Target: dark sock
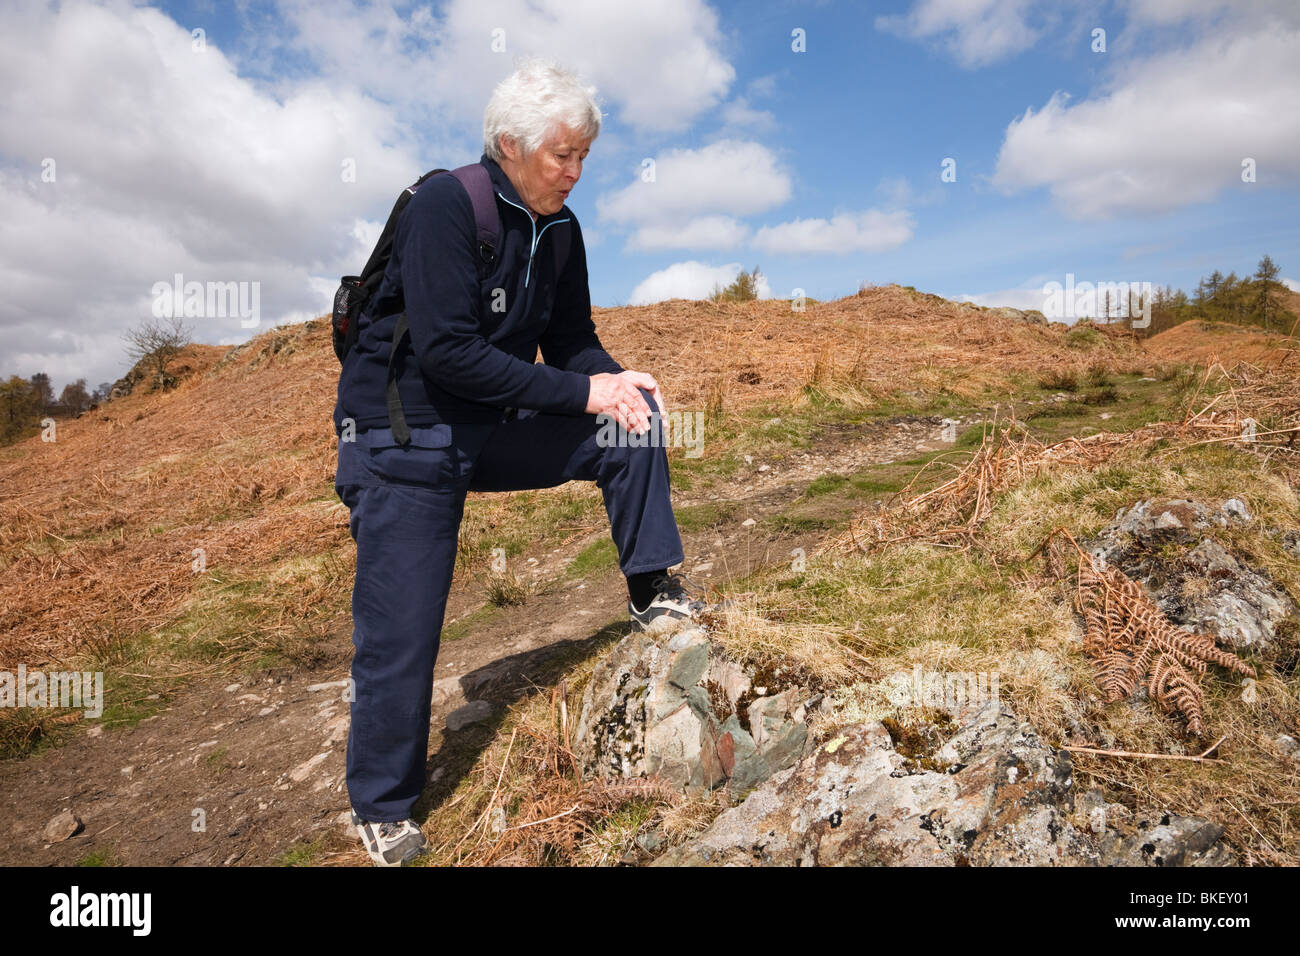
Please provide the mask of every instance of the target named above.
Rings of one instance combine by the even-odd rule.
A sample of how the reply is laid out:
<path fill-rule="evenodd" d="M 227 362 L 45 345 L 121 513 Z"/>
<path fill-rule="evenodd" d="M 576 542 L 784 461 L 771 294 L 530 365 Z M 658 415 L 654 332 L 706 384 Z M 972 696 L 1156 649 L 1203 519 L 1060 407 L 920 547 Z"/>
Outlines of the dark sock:
<path fill-rule="evenodd" d="M 657 591 L 653 584 L 654 579 L 666 573 L 666 569 L 661 570 L 638 573 L 627 576 L 629 596 L 636 610 L 641 611 L 645 610 L 654 598 Z"/>

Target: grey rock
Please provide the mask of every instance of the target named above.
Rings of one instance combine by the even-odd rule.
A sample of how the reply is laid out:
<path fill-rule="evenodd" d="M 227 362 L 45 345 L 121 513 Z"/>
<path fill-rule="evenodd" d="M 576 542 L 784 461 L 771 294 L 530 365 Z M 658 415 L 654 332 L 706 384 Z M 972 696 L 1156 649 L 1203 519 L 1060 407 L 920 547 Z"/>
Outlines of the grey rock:
<path fill-rule="evenodd" d="M 689 624 L 662 635 L 634 632 L 623 639 L 597 666 L 585 689 L 573 740 L 584 775 L 618 778 L 656 777 L 687 793 L 720 789 L 730 801 L 739 800 L 773 773 L 800 758 L 809 739 L 804 712 L 797 721 L 790 710 L 812 696 L 799 688 L 788 688 L 784 695 L 758 698 L 760 726 L 755 737 L 754 706 L 745 704 L 753 694 L 752 679 L 737 662 L 729 659 L 709 639 L 706 630 Z"/>
<path fill-rule="evenodd" d="M 635 837 L 635 842 L 640 848 L 648 853 L 654 853 L 660 849 L 665 839 L 662 830 L 656 827 L 656 828 L 640 833 Z"/>
<path fill-rule="evenodd" d="M 492 716 L 493 708 L 490 702 L 485 700 L 475 700 L 449 713 L 446 719 L 446 727 L 449 732 L 458 732 L 472 725 L 483 722 Z"/>
<path fill-rule="evenodd" d="M 1233 861 L 1230 851 L 1219 840 L 1223 832 L 1222 827 L 1207 821 L 1170 813 L 1154 817 L 1139 818 L 1137 833 L 1127 836 L 1111 831 L 1102 839 L 1101 860 L 1106 866 L 1124 866 L 1191 867 L 1231 865 Z"/>
<path fill-rule="evenodd" d="M 1247 505 L 1240 499 L 1234 497 L 1224 501 L 1220 509 L 1230 521 L 1236 521 L 1242 523 L 1247 523 L 1253 518 Z"/>
<path fill-rule="evenodd" d="M 1092 538 L 1080 543 L 1092 554 L 1116 566 L 1146 589 L 1155 603 L 1173 623 L 1211 635 L 1235 651 L 1270 652 L 1276 644 L 1278 625 L 1297 611 L 1294 600 L 1262 570 L 1246 565 L 1206 532 L 1251 520 L 1248 509 L 1240 499 L 1230 498 L 1218 509 L 1190 499 L 1144 500 L 1117 514 L 1115 521 Z"/>
<path fill-rule="evenodd" d="M 68 808 L 49 820 L 43 831 L 44 838 L 47 843 L 56 843 L 63 842 L 82 831 L 84 822 Z"/>
<path fill-rule="evenodd" d="M 1204 821 L 1166 815 L 1141 822 L 1135 834 L 1113 828 L 1111 807 L 1098 790 L 1076 796 L 1069 753 L 1054 750 L 1004 706 L 994 701 L 962 713 L 964 723 L 927 758 L 924 770 L 895 750 L 889 730 L 878 721 L 845 727 L 794 766 L 775 774 L 739 805 L 725 810 L 701 836 L 660 856 L 652 865 L 762 866 L 811 865 L 1050 865 L 1073 866 L 1126 865 L 1199 865 L 1231 863 L 1231 855 L 1217 843 L 1221 829 Z"/>

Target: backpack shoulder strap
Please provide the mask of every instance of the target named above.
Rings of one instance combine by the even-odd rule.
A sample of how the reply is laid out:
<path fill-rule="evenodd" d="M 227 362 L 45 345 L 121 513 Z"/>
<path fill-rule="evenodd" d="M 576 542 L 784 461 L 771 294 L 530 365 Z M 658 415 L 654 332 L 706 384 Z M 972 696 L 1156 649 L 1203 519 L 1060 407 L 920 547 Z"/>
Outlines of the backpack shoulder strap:
<path fill-rule="evenodd" d="M 564 228 L 559 229 L 559 235 L 552 240 L 552 244 L 555 266 L 555 275 L 557 283 L 565 268 L 572 243 L 572 222 L 562 224 Z"/>
<path fill-rule="evenodd" d="M 470 197 L 476 222 L 476 248 L 485 263 L 492 261 L 499 239 L 501 225 L 492 182 L 488 170 L 478 162 L 450 170 L 452 176 L 459 180 Z"/>

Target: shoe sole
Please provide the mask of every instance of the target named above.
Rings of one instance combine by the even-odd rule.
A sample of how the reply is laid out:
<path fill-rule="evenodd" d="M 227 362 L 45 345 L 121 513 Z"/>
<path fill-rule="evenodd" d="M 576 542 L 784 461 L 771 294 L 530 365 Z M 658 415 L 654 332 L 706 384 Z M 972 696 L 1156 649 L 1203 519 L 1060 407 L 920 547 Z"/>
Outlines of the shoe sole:
<path fill-rule="evenodd" d="M 663 614 L 653 618 L 647 623 L 635 617 L 631 618 L 633 624 L 646 634 L 653 637 L 660 637 L 675 632 L 683 626 L 694 622 L 692 618 L 679 617 L 669 614 Z"/>

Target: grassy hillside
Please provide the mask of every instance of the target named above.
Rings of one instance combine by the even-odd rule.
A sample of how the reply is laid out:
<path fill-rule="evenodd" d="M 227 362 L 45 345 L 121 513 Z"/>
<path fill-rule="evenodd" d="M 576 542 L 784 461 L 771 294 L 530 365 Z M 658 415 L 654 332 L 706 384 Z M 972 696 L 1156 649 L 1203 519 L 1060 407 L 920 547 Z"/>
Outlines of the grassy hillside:
<path fill-rule="evenodd" d="M 657 375 L 670 410 L 707 412 L 705 454 L 694 459 L 672 449 L 674 501 L 688 547 L 717 547 L 721 586 L 740 601 L 717 638 L 742 657 L 806 670 L 833 688 L 836 720 L 880 712 L 879 678 L 915 666 L 1004 673 L 1003 697 L 1057 741 L 1086 730 L 1092 742 L 1142 750 L 1194 747 L 1165 715 L 1089 705 L 1095 681 L 1075 642 L 1068 592 L 1027 559 L 1053 526 L 1090 534 L 1139 496 L 1240 497 L 1273 526 L 1300 528 L 1294 453 L 1243 454 L 1228 441 L 1244 413 L 1284 428 L 1296 424 L 1294 343 L 1280 336 L 1187 323 L 1144 342 L 1117 327 L 1047 324 L 1033 313 L 977 308 L 891 285 L 793 312 L 788 301 L 725 303 L 674 301 L 645 307 L 595 310 L 602 341 L 621 364 Z M 105 670 L 105 730 L 128 727 L 210 682 L 322 669 L 346 674 L 348 613 L 354 551 L 333 485 L 335 361 L 324 319 L 265 333 L 196 370 L 171 393 L 131 395 L 59 427 L 56 443 L 30 440 L 0 451 L 0 669 L 41 666 Z M 578 484 L 543 491 L 470 496 L 462 529 L 455 600 L 443 640 L 451 648 L 500 626 L 513 605 L 531 606 L 529 628 L 550 627 L 533 597 L 555 587 L 615 607 L 612 546 L 598 489 Z M 1220 820 L 1251 861 L 1295 861 L 1298 782 L 1251 742 L 1300 731 L 1300 692 L 1293 671 L 1276 670 L 1261 685 L 1267 712 L 1246 708 L 1226 684 L 1210 689 L 1214 726 L 1238 734 L 1240 760 L 1224 767 L 1121 764 L 1080 756 L 1079 772 L 1104 785 Z M 438 847 L 435 862 L 480 862 L 492 852 L 482 821 L 494 805 L 523 820 L 543 794 L 555 801 L 582 791 L 552 752 L 556 687 L 571 707 L 594 660 L 617 636 L 597 613 L 584 642 L 462 759 L 433 802 L 425 828 Z M 1079 438 L 1105 450 L 980 485 L 977 506 L 947 492 L 1008 426 L 1016 440 L 1042 446 Z M 673 827 L 689 832 L 718 809 L 697 803 L 670 810 L 634 802 L 575 833 L 557 862 L 612 862 L 647 817 L 670 811 Z M 10 755 L 32 755 L 75 734 L 78 714 L 27 710 L 0 714 L 0 742 Z M 963 421 L 952 444 L 880 445 L 876 438 L 910 422 Z M 1267 540 L 1237 542 L 1299 597 L 1296 564 Z M 294 853 L 293 861 L 362 862 L 361 851 L 327 842 Z M 918 497 L 945 488 L 952 511 L 926 511 Z M 504 548 L 513 569 L 503 577 L 487 570 L 493 548 Z M 1250 361 L 1245 379 L 1206 366 Z M 793 546 L 808 552 L 806 567 L 791 570 Z"/>

